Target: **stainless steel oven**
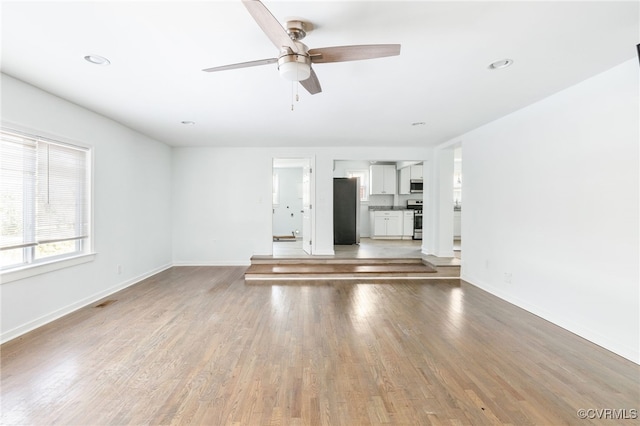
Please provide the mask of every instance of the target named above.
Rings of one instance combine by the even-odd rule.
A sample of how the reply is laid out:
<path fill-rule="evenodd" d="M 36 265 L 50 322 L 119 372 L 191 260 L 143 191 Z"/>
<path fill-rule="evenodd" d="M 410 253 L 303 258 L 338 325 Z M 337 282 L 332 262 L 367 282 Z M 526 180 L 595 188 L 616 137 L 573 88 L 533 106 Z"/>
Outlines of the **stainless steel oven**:
<path fill-rule="evenodd" d="M 414 211 L 414 219 L 413 240 L 422 240 L 423 218 L 423 213 L 422 208 L 423 204 L 423 200 L 412 199 L 407 201 L 407 208 Z"/>

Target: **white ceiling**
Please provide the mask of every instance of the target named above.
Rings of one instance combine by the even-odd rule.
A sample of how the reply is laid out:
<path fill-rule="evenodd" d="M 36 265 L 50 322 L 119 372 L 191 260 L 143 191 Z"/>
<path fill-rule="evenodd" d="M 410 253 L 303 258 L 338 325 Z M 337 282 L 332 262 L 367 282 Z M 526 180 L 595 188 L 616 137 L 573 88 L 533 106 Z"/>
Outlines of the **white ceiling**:
<path fill-rule="evenodd" d="M 303 17 L 317 27 L 303 41 L 311 48 L 356 44 L 401 43 L 401 56 L 354 62 L 313 65 L 324 92 L 311 96 L 303 88 L 292 112 L 292 84 L 281 79 L 275 64 L 213 73 L 201 72 L 203 68 L 274 57 L 278 53 L 239 0 L 202 2 L 172 1 L 2 2 L 2 72 L 97 112 L 172 146 L 429 146 L 441 143 L 543 98 L 634 57 L 639 40 L 639 2 L 551 2 L 313 1 L 263 1 L 283 24 L 288 17 Z M 89 64 L 82 58 L 89 54 L 102 55 L 112 62 L 106 67 Z M 513 67 L 501 70 L 488 70 L 489 63 L 506 58 L 514 59 Z M 195 121 L 196 125 L 182 125 L 183 120 Z"/>

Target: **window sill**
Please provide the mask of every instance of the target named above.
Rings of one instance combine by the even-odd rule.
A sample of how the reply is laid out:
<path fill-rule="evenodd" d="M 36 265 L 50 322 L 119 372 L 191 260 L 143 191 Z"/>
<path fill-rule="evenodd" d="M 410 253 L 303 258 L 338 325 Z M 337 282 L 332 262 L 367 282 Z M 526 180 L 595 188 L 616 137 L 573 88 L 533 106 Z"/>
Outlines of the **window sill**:
<path fill-rule="evenodd" d="M 95 259 L 96 253 L 87 253 L 68 258 L 32 265 L 30 265 L 6 271 L 0 273 L 0 283 L 4 284 L 42 274 L 93 261 Z"/>

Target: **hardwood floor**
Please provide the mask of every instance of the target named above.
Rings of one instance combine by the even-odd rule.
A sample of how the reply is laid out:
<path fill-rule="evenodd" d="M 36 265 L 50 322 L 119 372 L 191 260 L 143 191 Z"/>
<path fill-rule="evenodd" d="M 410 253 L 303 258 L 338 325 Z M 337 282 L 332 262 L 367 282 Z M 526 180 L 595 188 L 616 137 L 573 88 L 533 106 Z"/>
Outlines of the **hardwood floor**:
<path fill-rule="evenodd" d="M 335 255 L 331 256 L 317 256 L 315 257 L 338 258 L 422 258 L 421 250 L 422 240 L 384 240 L 365 238 L 361 238 L 360 244 L 356 245 L 338 245 L 334 246 Z M 305 258 L 310 256 L 303 251 L 301 239 L 294 241 L 273 241 L 273 257 L 289 257 Z"/>
<path fill-rule="evenodd" d="M 320 259 L 324 258 L 335 259 L 352 259 L 375 258 L 391 259 L 402 258 L 433 258 L 432 256 L 424 256 L 422 253 L 422 240 L 383 240 L 367 238 L 361 238 L 360 244 L 356 245 L 338 245 L 334 246 L 334 255 L 328 256 L 318 255 L 312 256 L 305 253 L 303 249 L 301 240 L 274 241 L 272 246 L 273 252 L 272 258 L 313 258 Z M 459 239 L 454 242 L 454 258 L 434 258 L 437 262 L 442 260 L 449 259 L 455 264 L 460 265 L 461 253 L 461 247 Z"/>
<path fill-rule="evenodd" d="M 580 420 L 577 410 L 621 410 L 618 415 L 633 417 L 640 404 L 639 366 L 463 282 L 404 282 L 389 284 L 321 281 L 312 285 L 249 286 L 243 281 L 244 267 L 175 267 L 1 346 L 2 413 L 1 424 L 60 425 L 180 424 L 217 425 L 303 424 L 350 425 L 379 424 L 409 425 L 558 424 L 601 424 L 599 419 Z M 618 424 L 638 424 L 636 420 L 617 420 Z"/>

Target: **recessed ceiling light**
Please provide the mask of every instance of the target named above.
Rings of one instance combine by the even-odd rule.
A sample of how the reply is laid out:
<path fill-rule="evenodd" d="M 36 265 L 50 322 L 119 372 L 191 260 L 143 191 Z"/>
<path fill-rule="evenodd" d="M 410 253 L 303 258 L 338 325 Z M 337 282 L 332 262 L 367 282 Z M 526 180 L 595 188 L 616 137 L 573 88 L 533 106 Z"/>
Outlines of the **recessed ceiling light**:
<path fill-rule="evenodd" d="M 106 66 L 110 64 L 110 62 L 108 59 L 98 55 L 88 55 L 84 57 L 85 60 L 93 64 L 99 65 Z"/>
<path fill-rule="evenodd" d="M 196 122 L 192 121 L 184 120 L 186 121 L 181 121 L 182 124 L 187 125 L 195 125 L 195 123 Z"/>
<path fill-rule="evenodd" d="M 493 70 L 502 69 L 510 66 L 514 63 L 512 59 L 504 59 L 502 60 L 496 61 L 490 64 L 488 68 Z"/>

